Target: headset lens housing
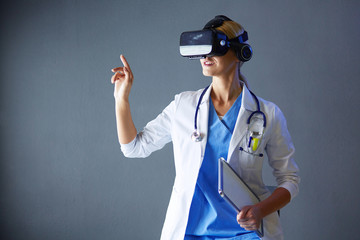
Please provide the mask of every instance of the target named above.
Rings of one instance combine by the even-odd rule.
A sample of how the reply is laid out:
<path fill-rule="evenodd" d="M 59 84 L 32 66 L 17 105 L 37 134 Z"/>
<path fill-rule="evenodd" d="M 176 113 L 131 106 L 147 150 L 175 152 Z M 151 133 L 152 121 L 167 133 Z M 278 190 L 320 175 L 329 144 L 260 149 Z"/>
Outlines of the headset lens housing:
<path fill-rule="evenodd" d="M 229 48 L 228 40 L 225 34 L 221 32 L 210 29 L 195 31 L 183 32 L 180 37 L 180 54 L 185 57 L 188 57 L 192 59 L 204 58 L 207 56 L 220 56 L 225 55 Z"/>

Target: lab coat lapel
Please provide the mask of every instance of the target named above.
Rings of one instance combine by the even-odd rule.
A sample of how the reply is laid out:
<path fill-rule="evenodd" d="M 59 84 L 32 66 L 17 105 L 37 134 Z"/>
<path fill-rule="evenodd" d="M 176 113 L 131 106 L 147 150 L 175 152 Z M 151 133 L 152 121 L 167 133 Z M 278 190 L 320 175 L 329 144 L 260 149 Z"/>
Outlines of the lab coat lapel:
<path fill-rule="evenodd" d="M 242 101 L 240 110 L 237 119 L 231 140 L 230 141 L 229 149 L 227 159 L 228 162 L 230 162 L 233 154 L 236 151 L 240 141 L 245 135 L 247 131 L 248 126 L 247 125 L 247 121 L 249 117 L 252 112 L 257 110 L 257 106 L 255 101 L 253 97 L 250 92 L 244 84 L 243 86 L 242 97 Z"/>
<path fill-rule="evenodd" d="M 202 140 L 199 145 L 201 148 L 201 156 L 200 167 L 202 163 L 202 161 L 204 157 L 207 140 L 208 134 L 208 128 L 209 108 L 209 103 L 210 93 L 212 88 L 211 84 L 210 87 L 209 87 L 204 95 L 199 107 L 198 120 L 198 124 L 197 122 L 198 129 L 201 134 Z"/>

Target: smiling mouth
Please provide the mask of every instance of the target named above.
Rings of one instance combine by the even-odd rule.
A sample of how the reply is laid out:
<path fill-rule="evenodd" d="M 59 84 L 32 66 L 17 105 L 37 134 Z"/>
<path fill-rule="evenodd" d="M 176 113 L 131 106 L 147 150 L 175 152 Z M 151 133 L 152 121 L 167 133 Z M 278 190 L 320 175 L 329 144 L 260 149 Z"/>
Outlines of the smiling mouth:
<path fill-rule="evenodd" d="M 204 66 L 210 66 L 214 65 L 214 62 L 206 61 L 204 61 Z"/>

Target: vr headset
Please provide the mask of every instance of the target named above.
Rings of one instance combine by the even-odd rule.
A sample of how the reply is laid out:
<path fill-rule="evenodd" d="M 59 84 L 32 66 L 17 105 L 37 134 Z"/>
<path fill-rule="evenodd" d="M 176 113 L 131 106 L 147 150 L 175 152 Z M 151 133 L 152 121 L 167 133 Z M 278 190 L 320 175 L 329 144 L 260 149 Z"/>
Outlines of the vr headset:
<path fill-rule="evenodd" d="M 237 37 L 230 39 L 222 32 L 214 29 L 222 25 L 224 21 L 232 21 L 232 20 L 223 15 L 219 15 L 207 23 L 203 29 L 198 31 L 191 31 L 183 32 L 180 37 L 180 53 L 183 57 L 187 57 L 190 59 L 199 59 L 207 57 L 216 56 L 224 56 L 231 47 L 235 51 L 237 58 L 241 61 L 245 62 L 250 60 L 252 56 L 252 50 L 251 46 L 243 42 L 248 41 L 248 36 L 246 30 L 244 33 Z"/>

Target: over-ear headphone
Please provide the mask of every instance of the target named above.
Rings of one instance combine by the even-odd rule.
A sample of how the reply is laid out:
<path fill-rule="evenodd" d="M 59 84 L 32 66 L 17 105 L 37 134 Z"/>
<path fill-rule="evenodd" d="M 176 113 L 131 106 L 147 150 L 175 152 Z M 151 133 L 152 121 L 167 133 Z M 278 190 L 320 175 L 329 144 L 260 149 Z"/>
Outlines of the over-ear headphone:
<path fill-rule="evenodd" d="M 229 47 L 233 49 L 235 51 L 237 58 L 241 61 L 245 62 L 250 60 L 253 52 L 251 46 L 248 44 L 244 42 L 248 40 L 248 35 L 246 31 L 245 31 L 239 36 L 228 40 L 229 44 Z M 203 29 L 211 29 L 222 33 L 222 32 L 215 29 L 216 28 L 222 26 L 223 22 L 226 21 L 234 21 L 229 18 L 223 15 L 217 15 L 219 16 L 215 16 L 215 18 L 211 20 L 205 25 Z"/>

